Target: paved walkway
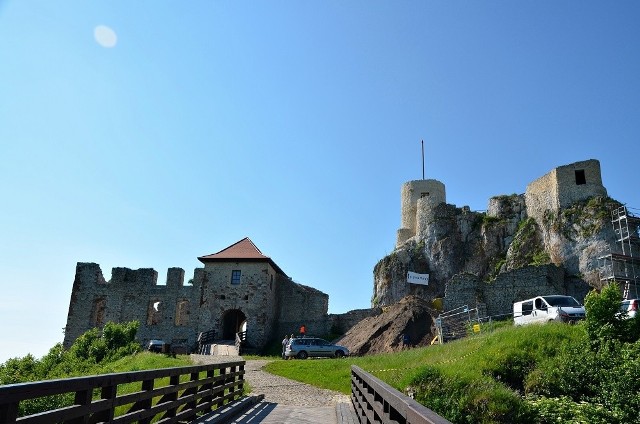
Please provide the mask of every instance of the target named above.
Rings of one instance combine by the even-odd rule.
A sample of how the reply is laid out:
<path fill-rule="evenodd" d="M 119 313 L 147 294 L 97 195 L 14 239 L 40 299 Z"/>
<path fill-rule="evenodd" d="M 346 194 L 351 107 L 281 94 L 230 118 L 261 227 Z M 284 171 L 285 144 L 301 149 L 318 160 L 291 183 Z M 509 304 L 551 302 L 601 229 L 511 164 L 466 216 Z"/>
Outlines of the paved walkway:
<path fill-rule="evenodd" d="M 247 360 L 245 367 L 245 378 L 250 386 L 252 395 L 264 395 L 264 399 L 232 422 L 239 424 L 257 423 L 270 424 L 310 423 L 327 424 L 355 423 L 355 417 L 349 396 L 329 390 L 319 388 L 265 372 L 261 369 L 270 361 L 264 360 Z M 199 364 L 224 362 L 236 360 L 243 360 L 243 357 L 191 355 L 193 362 Z"/>

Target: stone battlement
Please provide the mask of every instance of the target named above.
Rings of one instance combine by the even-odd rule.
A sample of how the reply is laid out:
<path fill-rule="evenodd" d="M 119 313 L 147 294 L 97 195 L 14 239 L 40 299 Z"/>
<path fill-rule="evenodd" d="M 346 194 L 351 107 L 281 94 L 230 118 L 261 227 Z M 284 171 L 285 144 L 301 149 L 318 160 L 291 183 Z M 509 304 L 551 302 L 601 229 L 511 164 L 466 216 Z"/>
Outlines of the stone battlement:
<path fill-rule="evenodd" d="M 105 280 L 100 265 L 96 263 L 78 263 L 76 272 L 82 276 L 81 280 L 86 284 L 106 284 L 112 286 L 116 286 L 125 285 L 129 287 L 136 286 L 178 287 L 184 286 L 184 280 L 185 272 L 182 268 L 176 267 L 169 268 L 167 272 L 166 284 L 158 284 L 158 272 L 151 268 L 142 268 L 135 270 L 124 267 L 116 267 L 112 268 L 112 275 L 110 280 Z"/>
<path fill-rule="evenodd" d="M 204 268 L 195 268 L 193 279 L 185 285 L 185 270 L 176 267 L 168 269 L 166 284 L 158 284 L 158 273 L 152 268 L 131 269 L 123 267 L 113 267 L 110 281 L 106 281 L 98 263 L 77 263 L 65 333 L 64 345 L 68 347 L 83 333 L 94 327 L 101 328 L 106 322 L 124 322 L 136 320 L 140 323 L 137 337 L 143 345 L 152 339 L 160 339 L 189 351 L 196 348 L 198 333 L 214 331 L 216 339 L 234 340 L 238 332 L 246 332 L 248 347 L 260 349 L 274 338 L 274 332 L 296 332 L 302 323 L 315 331 L 326 330 L 331 327 L 328 316 L 328 295 L 314 288 L 293 282 L 270 258 L 263 255 L 247 237 L 216 255 L 207 255 Z"/>

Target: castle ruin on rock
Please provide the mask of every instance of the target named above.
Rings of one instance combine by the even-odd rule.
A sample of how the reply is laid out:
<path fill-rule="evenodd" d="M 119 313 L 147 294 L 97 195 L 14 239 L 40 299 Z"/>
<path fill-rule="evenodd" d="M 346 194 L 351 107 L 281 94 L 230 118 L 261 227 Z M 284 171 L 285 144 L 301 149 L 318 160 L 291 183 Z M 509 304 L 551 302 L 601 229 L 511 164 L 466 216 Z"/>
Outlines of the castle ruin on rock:
<path fill-rule="evenodd" d="M 407 295 L 415 295 L 428 300 L 443 298 L 443 310 L 451 310 L 459 306 L 477 307 L 489 315 L 509 315 L 514 301 L 542 294 L 571 294 L 581 301 L 590 289 L 601 285 L 602 279 L 598 267 L 598 256 L 616 249 L 616 235 L 611 225 L 611 210 L 621 204 L 608 197 L 602 181 L 599 161 L 592 159 L 558 167 L 527 185 L 525 194 L 501 195 L 490 198 L 487 212 L 471 211 L 468 206 L 458 207 L 446 203 L 445 184 L 433 179 L 406 182 L 401 188 L 401 227 L 397 233 L 395 250 L 376 265 L 374 272 L 374 291 L 372 301 L 373 306 L 385 306 L 395 303 Z M 407 271 L 429 275 L 429 285 L 407 283 Z M 637 227 L 630 232 L 637 234 Z"/>
<path fill-rule="evenodd" d="M 195 269 L 193 278 L 185 285 L 185 272 L 179 268 L 168 269 L 166 284 L 158 284 L 158 273 L 152 269 L 113 268 L 110 282 L 105 280 L 99 265 L 92 263 L 77 263 L 63 345 L 67 347 L 82 333 L 94 327 L 100 328 L 107 322 L 139 321 L 138 339 L 142 344 L 157 338 L 193 350 L 200 332 L 212 332 L 220 339 L 233 339 L 237 333 L 246 331 L 246 345 L 258 350 L 305 325 L 310 334 L 344 333 L 365 318 L 380 315 L 382 307 L 397 303 L 410 294 L 430 302 L 440 298 L 444 312 L 465 305 L 489 316 L 509 316 L 513 302 L 543 294 L 569 294 L 582 301 L 589 290 L 621 276 L 640 288 L 640 265 L 629 274 L 627 264 L 638 262 L 640 241 L 638 234 L 640 219 L 617 214 L 619 223 L 625 222 L 625 230 L 611 225 L 612 210 L 627 209 L 609 197 L 602 181 L 599 161 L 591 159 L 558 167 L 530 183 L 523 194 L 501 195 L 490 198 L 486 212 L 473 211 L 467 206 L 459 207 L 446 203 L 445 184 L 433 179 L 406 182 L 401 189 L 401 227 L 397 233 L 395 250 L 375 265 L 372 308 L 352 311 L 340 315 L 328 314 L 328 296 L 320 290 L 294 282 L 270 257 L 264 256 L 248 237 L 214 254 L 197 257 L 205 266 Z M 429 275 L 428 285 L 407 283 L 408 271 Z M 620 239 L 629 240 L 629 246 L 617 252 L 616 247 Z M 603 273 L 599 260 L 610 270 Z"/>
<path fill-rule="evenodd" d="M 98 263 L 77 263 L 63 345 L 68 348 L 83 332 L 95 327 L 100 328 L 107 322 L 124 322 L 136 320 L 140 323 L 137 338 L 143 345 L 152 339 L 160 339 L 183 348 L 188 352 L 196 348 L 198 333 L 213 332 L 218 340 L 234 340 L 237 333 L 246 332 L 246 347 L 261 350 L 270 342 L 297 331 L 304 324 L 309 334 L 326 334 L 332 331 L 345 331 L 363 318 L 372 314 L 372 310 L 357 310 L 342 314 L 328 314 L 328 295 L 316 289 L 294 282 L 270 257 L 263 255 L 248 237 L 216 253 L 198 257 L 205 267 L 195 269 L 193 279 L 185 284 L 185 272 L 180 268 L 169 268 L 165 285 L 158 284 L 158 273 L 152 269 L 113 268 L 111 280 L 106 282 Z"/>

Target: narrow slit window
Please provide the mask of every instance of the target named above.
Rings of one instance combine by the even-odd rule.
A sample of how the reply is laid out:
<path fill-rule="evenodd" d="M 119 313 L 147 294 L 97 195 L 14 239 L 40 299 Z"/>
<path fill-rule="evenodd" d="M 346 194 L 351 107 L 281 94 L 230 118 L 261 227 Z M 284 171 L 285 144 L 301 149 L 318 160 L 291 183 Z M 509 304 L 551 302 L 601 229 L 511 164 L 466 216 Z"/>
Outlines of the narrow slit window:
<path fill-rule="evenodd" d="M 586 184 L 586 180 L 585 171 L 583 170 L 577 170 L 576 169 L 575 174 L 576 185 L 582 185 Z"/>

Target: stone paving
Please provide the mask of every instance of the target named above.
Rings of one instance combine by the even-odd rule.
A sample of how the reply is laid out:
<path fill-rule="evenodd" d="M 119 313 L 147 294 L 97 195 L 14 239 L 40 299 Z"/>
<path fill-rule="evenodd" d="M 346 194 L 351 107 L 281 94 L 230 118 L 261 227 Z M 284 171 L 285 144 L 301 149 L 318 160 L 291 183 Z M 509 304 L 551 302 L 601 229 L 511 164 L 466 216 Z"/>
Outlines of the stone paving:
<path fill-rule="evenodd" d="M 250 386 L 252 395 L 264 395 L 264 399 L 232 423 L 262 423 L 267 424 L 310 423 L 339 424 L 344 422 L 352 423 L 350 413 L 354 415 L 349 396 L 341 393 L 319 388 L 265 372 L 261 369 L 270 361 L 266 360 L 247 360 L 245 367 L 245 379 Z M 243 357 L 190 355 L 195 364 L 215 363 L 239 360 Z"/>

